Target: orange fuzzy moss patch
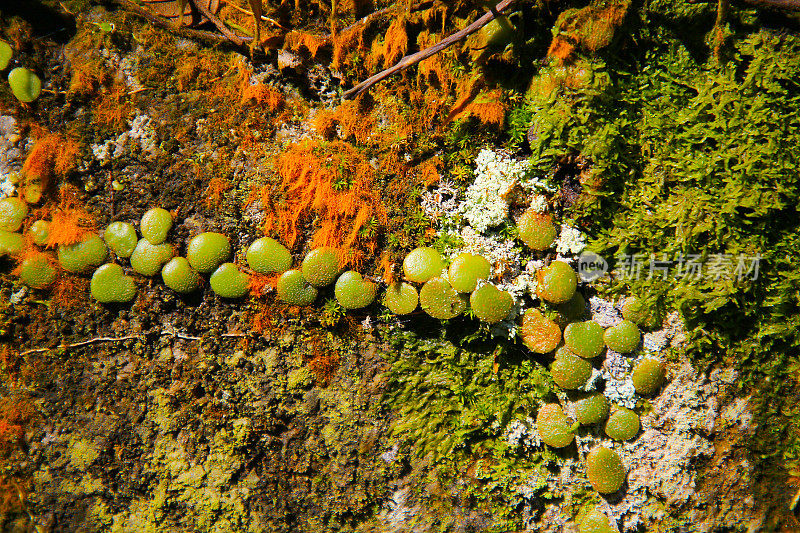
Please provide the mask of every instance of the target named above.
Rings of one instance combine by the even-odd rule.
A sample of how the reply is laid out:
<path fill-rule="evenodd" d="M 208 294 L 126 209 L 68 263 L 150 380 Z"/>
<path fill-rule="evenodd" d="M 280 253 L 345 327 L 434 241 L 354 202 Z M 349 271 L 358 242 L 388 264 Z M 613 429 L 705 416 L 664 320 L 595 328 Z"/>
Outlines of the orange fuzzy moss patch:
<path fill-rule="evenodd" d="M 408 51 L 407 19 L 401 15 L 394 20 L 387 30 L 383 41 L 374 43 L 372 49 L 372 53 L 370 58 L 374 66 L 381 66 L 384 68 L 391 66 L 405 56 Z"/>
<path fill-rule="evenodd" d="M 0 400 L 0 456 L 6 457 L 23 438 L 25 430 L 29 422 L 33 420 L 35 413 L 33 406 L 28 400 L 13 400 L 6 398 Z"/>
<path fill-rule="evenodd" d="M 90 280 L 62 272 L 58 277 L 53 289 L 51 298 L 52 308 L 56 308 L 62 310 L 72 309 L 85 306 L 89 293 Z"/>
<path fill-rule="evenodd" d="M 23 194 L 26 200 L 31 203 L 37 203 L 41 196 L 50 187 L 53 177 L 63 178 L 76 167 L 78 158 L 81 148 L 80 144 L 74 139 L 68 136 L 57 134 L 46 134 L 37 141 L 23 164 L 22 173 L 24 179 Z"/>
<path fill-rule="evenodd" d="M 70 185 L 63 185 L 59 192 L 59 203 L 52 213 L 49 233 L 47 243 L 47 248 L 52 248 L 62 245 L 70 245 L 81 241 L 86 235 L 95 229 L 95 219 L 81 205 L 78 190 Z"/>
<path fill-rule="evenodd" d="M 213 177 L 210 181 L 208 186 L 204 193 L 206 206 L 209 208 L 219 205 L 225 192 L 232 188 L 232 185 L 229 180 L 219 177 Z"/>
<path fill-rule="evenodd" d="M 119 83 L 114 83 L 111 87 L 103 90 L 95 101 L 93 107 L 93 122 L 99 126 L 115 132 L 123 131 L 127 126 L 127 119 L 134 108 L 129 100 L 128 88 L 123 84 Z"/>
<path fill-rule="evenodd" d="M 243 89 L 240 101 L 243 104 L 264 106 L 271 111 L 275 111 L 281 109 L 285 103 L 285 97 L 280 91 L 268 85 L 259 83 L 254 85 L 248 85 Z"/>
<path fill-rule="evenodd" d="M 316 58 L 319 50 L 325 46 L 330 44 L 330 37 L 316 35 L 299 31 L 291 31 L 285 36 L 284 46 L 288 49 L 295 51 L 299 51 L 306 50 L 312 57 Z"/>
<path fill-rule="evenodd" d="M 307 367 L 314 375 L 319 385 L 326 386 L 332 382 L 339 364 L 339 356 L 337 352 L 331 348 L 321 335 L 315 335 L 308 340 L 308 347 L 307 351 L 303 356 L 303 360 Z"/>
<path fill-rule="evenodd" d="M 276 285 L 279 274 L 271 274 L 267 275 L 263 274 L 251 274 L 249 278 L 249 290 L 251 295 L 257 297 L 263 296 L 267 292 L 276 288 Z"/>
<path fill-rule="evenodd" d="M 607 46 L 611 43 L 616 30 L 622 23 L 628 11 L 630 0 L 619 0 L 601 5 L 590 5 L 581 9 L 573 9 L 563 12 L 556 23 L 558 33 L 554 38 L 548 51 L 548 56 L 555 58 L 560 64 L 572 60 L 576 48 L 581 48 L 589 52 L 594 52 Z"/>

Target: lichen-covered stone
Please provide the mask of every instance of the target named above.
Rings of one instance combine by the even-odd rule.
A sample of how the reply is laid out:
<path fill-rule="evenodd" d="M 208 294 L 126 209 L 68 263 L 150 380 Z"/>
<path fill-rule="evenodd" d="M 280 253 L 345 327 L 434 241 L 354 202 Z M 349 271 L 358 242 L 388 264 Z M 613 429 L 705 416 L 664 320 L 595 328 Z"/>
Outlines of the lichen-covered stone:
<path fill-rule="evenodd" d="M 574 353 L 584 358 L 594 358 L 602 353 L 604 346 L 604 330 L 600 325 L 593 321 L 588 321 L 568 324 L 565 328 L 563 334 L 565 344 Z"/>
<path fill-rule="evenodd" d="M 105 303 L 122 303 L 130 301 L 134 298 L 136 291 L 134 280 L 130 276 L 126 276 L 121 266 L 113 263 L 109 263 L 101 266 L 94 273 L 91 280 L 90 287 L 91 294 L 98 302 Z"/>
<path fill-rule="evenodd" d="M 537 295 L 550 303 L 561 304 L 570 301 L 574 295 L 577 285 L 577 276 L 573 268 L 565 262 L 556 260 L 537 273 L 538 283 Z"/>
<path fill-rule="evenodd" d="M 623 320 L 618 324 L 607 329 L 604 334 L 604 342 L 610 349 L 620 353 L 628 353 L 634 351 L 638 346 L 641 339 L 641 334 L 639 328 L 632 322 L 628 320 Z"/>
<path fill-rule="evenodd" d="M 605 431 L 608 436 L 614 440 L 623 441 L 632 439 L 638 434 L 640 427 L 640 419 L 638 415 L 630 409 L 615 405 L 605 425 Z"/>
<path fill-rule="evenodd" d="M 249 267 L 259 273 L 265 274 L 274 273 L 281 273 L 290 269 L 292 265 L 292 258 L 288 249 L 276 240 L 268 237 L 261 237 L 252 243 L 247 250 L 246 257 Z"/>
<path fill-rule="evenodd" d="M 307 282 L 304 277 L 301 271 L 292 269 L 285 272 L 278 278 L 276 285 L 276 291 L 279 299 L 292 305 L 304 306 L 310 304 L 316 299 L 318 292 L 317 288 Z"/>
<path fill-rule="evenodd" d="M 193 237 L 188 244 L 186 257 L 192 267 L 197 271 L 203 273 L 209 273 L 213 271 L 221 264 L 229 258 L 231 254 L 231 248 L 229 239 L 225 235 L 214 232 L 206 232 Z"/>
<path fill-rule="evenodd" d="M 499 322 L 507 318 L 513 308 L 514 302 L 512 297 L 507 291 L 503 291 L 491 284 L 486 283 L 472 293 L 470 297 L 470 304 L 476 317 L 481 320 L 491 324 Z"/>
<path fill-rule="evenodd" d="M 29 227 L 28 231 L 35 245 L 45 246 L 49 237 L 50 227 L 50 223 L 45 220 L 37 220 Z"/>
<path fill-rule="evenodd" d="M 7 255 L 16 255 L 22 252 L 24 245 L 24 237 L 19 233 L 2 230 L 0 230 L 0 257 Z"/>
<path fill-rule="evenodd" d="M 447 280 L 440 277 L 434 277 L 427 281 L 420 290 L 419 298 L 422 309 L 432 317 L 440 319 L 450 319 L 462 313 L 466 308 L 466 303 L 465 298 L 452 288 Z"/>
<path fill-rule="evenodd" d="M 539 410 L 537 414 L 536 423 L 537 429 L 542 442 L 552 447 L 561 448 L 568 446 L 574 439 L 574 435 L 571 428 L 572 424 L 568 418 L 564 413 L 560 405 L 556 404 L 545 404 Z"/>
<path fill-rule="evenodd" d="M 42 289 L 48 287 L 55 281 L 57 272 L 54 266 L 55 260 L 47 254 L 41 253 L 25 258 L 20 265 L 19 270 L 19 275 L 22 282 L 29 287 L 37 289 Z"/>
<path fill-rule="evenodd" d="M 485 280 L 489 278 L 491 271 L 491 264 L 482 256 L 469 253 L 461 253 L 452 260 L 448 272 L 448 280 L 453 288 L 462 293 L 469 293 L 475 290 L 479 280 Z"/>
<path fill-rule="evenodd" d="M 555 359 L 551 364 L 550 368 L 550 372 L 556 384 L 563 389 L 571 390 L 579 388 L 585 385 L 592 373 L 592 368 L 590 363 L 584 359 L 570 352 L 568 349 L 562 348 L 557 351 Z"/>
<path fill-rule="evenodd" d="M 545 250 L 551 247 L 557 236 L 557 230 L 549 215 L 542 214 L 532 210 L 527 210 L 519 220 L 517 225 L 520 239 L 530 248 L 537 251 Z"/>
<path fill-rule="evenodd" d="M 249 276 L 245 273 L 241 272 L 235 264 L 231 263 L 223 263 L 212 274 L 209 279 L 212 290 L 218 295 L 225 298 L 239 298 L 247 294 L 249 287 Z"/>
<path fill-rule="evenodd" d="M 365 307 L 371 304 L 375 299 L 377 292 L 377 287 L 375 283 L 364 279 L 360 273 L 353 271 L 346 271 L 340 275 L 336 282 L 334 291 L 336 299 L 344 309 L 357 309 Z"/>
<path fill-rule="evenodd" d="M 575 415 L 580 424 L 585 425 L 595 424 L 603 421 L 608 417 L 610 406 L 608 401 L 604 394 L 600 393 L 590 393 L 574 402 Z"/>
<path fill-rule="evenodd" d="M 130 258 L 130 263 L 133 270 L 142 275 L 150 277 L 156 275 L 162 268 L 175 254 L 175 249 L 170 243 L 152 244 L 146 237 L 139 240 Z"/>
<path fill-rule="evenodd" d="M 187 259 L 183 257 L 174 257 L 164 265 L 161 272 L 162 278 L 165 284 L 171 289 L 180 293 L 188 293 L 197 290 L 200 286 L 200 276 L 190 265 Z"/>
<path fill-rule="evenodd" d="M 14 232 L 20 229 L 24 220 L 28 213 L 28 208 L 27 203 L 18 197 L 12 197 L 0 200 L 0 230 Z"/>
<path fill-rule="evenodd" d="M 10 72 L 8 76 L 9 84 L 15 97 L 20 101 L 26 103 L 34 102 L 41 92 L 41 79 L 34 73 L 28 69 L 23 67 L 17 67 Z"/>
<path fill-rule="evenodd" d="M 602 446 L 598 446 L 587 454 L 586 462 L 587 472 L 587 476 L 594 489 L 601 494 L 609 494 L 618 491 L 625 481 L 626 472 L 619 455 L 614 451 Z"/>
<path fill-rule="evenodd" d="M 316 287 L 323 287 L 329 285 L 335 281 L 341 270 L 339 266 L 339 261 L 337 252 L 334 248 L 326 247 L 311 250 L 305 257 L 301 266 L 301 270 L 305 279 L 312 285 Z"/>
<path fill-rule="evenodd" d="M 166 210 L 162 208 L 153 208 L 144 213 L 140 222 L 140 230 L 143 238 L 147 239 L 150 243 L 155 245 L 163 243 L 166 239 L 168 233 L 172 227 L 173 223 L 172 215 Z"/>
<path fill-rule="evenodd" d="M 666 367 L 663 361 L 655 357 L 648 356 L 643 359 L 634 367 L 632 375 L 632 380 L 637 393 L 644 396 L 652 394 L 658 390 L 663 383 L 666 376 Z"/>
<path fill-rule="evenodd" d="M 137 245 L 139 240 L 135 229 L 133 225 L 125 222 L 117 221 L 108 225 L 104 233 L 103 238 L 108 246 L 118 257 L 127 258 L 131 256 Z"/>
<path fill-rule="evenodd" d="M 442 256 L 436 249 L 429 247 L 421 247 L 413 250 L 406 256 L 403 262 L 403 269 L 407 280 L 413 282 L 420 283 L 424 283 L 433 278 L 441 275 L 445 265 Z"/>
<path fill-rule="evenodd" d="M 417 308 L 419 298 L 417 290 L 413 285 L 403 282 L 397 282 L 388 286 L 384 294 L 383 303 L 392 313 L 400 315 L 411 313 Z"/>
<path fill-rule="evenodd" d="M 90 234 L 84 238 L 81 242 L 70 245 L 61 245 L 58 249 L 58 260 L 64 270 L 77 273 L 86 271 L 103 263 L 108 255 L 108 250 L 103 240 L 96 234 Z"/>

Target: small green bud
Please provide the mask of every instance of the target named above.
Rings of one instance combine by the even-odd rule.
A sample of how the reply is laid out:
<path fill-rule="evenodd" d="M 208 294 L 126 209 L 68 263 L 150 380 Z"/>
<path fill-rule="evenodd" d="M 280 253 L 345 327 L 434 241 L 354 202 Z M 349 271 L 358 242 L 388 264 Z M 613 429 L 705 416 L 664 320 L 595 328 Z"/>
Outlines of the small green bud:
<path fill-rule="evenodd" d="M 288 270 L 279 277 L 276 284 L 276 290 L 279 299 L 289 304 L 301 306 L 309 305 L 316 299 L 318 292 L 317 288 L 308 283 L 300 270 Z"/>
<path fill-rule="evenodd" d="M 561 448 L 568 446 L 574 440 L 574 436 L 571 423 L 558 404 L 546 404 L 541 407 L 537 413 L 536 426 L 542 442 L 552 447 Z"/>
<path fill-rule="evenodd" d="M 537 251 L 542 251 L 551 247 L 557 236 L 557 231 L 551 220 L 551 216 L 538 213 L 532 210 L 528 210 L 521 217 L 517 225 L 520 239 L 530 248 Z"/>
<path fill-rule="evenodd" d="M 151 243 L 145 238 L 141 238 L 137 244 L 130 258 L 130 263 L 133 270 L 142 275 L 150 277 L 155 275 L 162 269 L 163 265 L 171 259 L 175 254 L 174 248 L 171 244 L 165 243 L 155 245 Z"/>
<path fill-rule="evenodd" d="M 618 454 L 614 451 L 602 446 L 600 446 L 590 451 L 587 457 L 587 476 L 590 482 L 596 491 L 602 494 L 608 494 L 616 492 L 623 485 L 626 475 L 626 471 Z"/>
<path fill-rule="evenodd" d="M 231 247 L 228 238 L 223 234 L 212 232 L 206 232 L 198 235 L 191 239 L 188 246 L 186 257 L 192 267 L 197 271 L 203 273 L 209 273 L 215 270 L 218 266 L 229 258 L 231 254 Z"/>
<path fill-rule="evenodd" d="M 20 229 L 24 219 L 28 213 L 28 208 L 26 203 L 21 199 L 17 197 L 11 197 L 0 200 L 0 230 L 14 232 Z"/>
<path fill-rule="evenodd" d="M 624 320 L 618 324 L 607 329 L 604 334 L 604 341 L 608 348 L 619 353 L 628 353 L 634 351 L 638 346 L 641 339 L 641 335 L 637 326 L 632 321 Z"/>
<path fill-rule="evenodd" d="M 121 266 L 112 263 L 108 263 L 99 267 L 94 273 L 91 280 L 90 287 L 91 294 L 98 302 L 105 303 L 110 303 L 115 302 L 122 303 L 131 301 L 134 297 L 136 292 L 136 288 L 133 278 L 125 275 Z"/>
<path fill-rule="evenodd" d="M 459 292 L 464 293 L 469 293 L 475 290 L 478 280 L 484 280 L 488 279 L 491 272 L 491 266 L 488 261 L 483 256 L 466 253 L 460 253 L 452 262 L 449 268 L 448 277 L 451 286 Z"/>
<path fill-rule="evenodd" d="M 584 358 L 593 358 L 599 355 L 603 351 L 604 345 L 604 330 L 600 325 L 593 321 L 589 320 L 584 322 L 568 324 L 564 330 L 564 339 L 565 343 L 570 350 L 576 354 Z"/>
<path fill-rule="evenodd" d="M 30 227 L 28 231 L 36 245 L 42 246 L 46 245 L 49 236 L 50 224 L 48 221 L 42 220 L 36 220 Z"/>
<path fill-rule="evenodd" d="M 187 259 L 183 257 L 174 257 L 163 266 L 161 273 L 164 283 L 171 289 L 180 293 L 189 293 L 197 290 L 200 286 L 200 276 L 190 265 Z"/>
<path fill-rule="evenodd" d="M 16 255 L 22 252 L 24 245 L 24 240 L 21 234 L 3 230 L 0 230 L 0 257 L 7 255 Z"/>
<path fill-rule="evenodd" d="M 555 359 L 549 368 L 553 379 L 560 388 L 570 390 L 579 388 L 586 384 L 592 373 L 592 367 L 589 362 L 565 349 L 560 349 L 557 353 Z"/>
<path fill-rule="evenodd" d="M 415 287 L 408 283 L 403 282 L 399 282 L 391 285 L 387 288 L 384 296 L 383 303 L 392 313 L 400 315 L 411 313 L 417 308 L 419 298 L 418 293 Z"/>
<path fill-rule="evenodd" d="M 108 246 L 118 257 L 127 258 L 131 256 L 138 243 L 138 237 L 135 229 L 133 225 L 125 222 L 113 222 L 106 227 L 103 237 Z"/>
<path fill-rule="evenodd" d="M 251 269 L 259 273 L 266 274 L 277 272 L 281 273 L 291 268 L 292 262 L 292 258 L 288 249 L 277 241 L 268 237 L 262 237 L 253 242 L 248 249 L 246 255 L 247 262 Z"/>
<path fill-rule="evenodd" d="M 305 257 L 301 266 L 301 270 L 304 277 L 310 284 L 316 287 L 323 287 L 331 284 L 336 278 L 341 270 L 339 266 L 339 261 L 337 252 L 334 248 L 326 247 L 311 250 Z"/>
<path fill-rule="evenodd" d="M 108 254 L 108 250 L 103 240 L 96 234 L 90 234 L 84 238 L 81 242 L 70 245 L 60 245 L 58 248 L 58 260 L 64 270 L 75 273 L 83 272 L 100 265 L 104 262 Z"/>
<path fill-rule="evenodd" d="M 39 95 L 41 91 L 41 80 L 36 74 L 25 68 L 19 67 L 14 69 L 9 73 L 8 80 L 14 95 L 19 101 L 26 103 L 33 102 Z"/>
<path fill-rule="evenodd" d="M 404 260 L 403 265 L 403 269 L 407 280 L 418 283 L 424 283 L 433 278 L 441 275 L 444 268 L 444 262 L 442 256 L 436 249 L 429 247 L 420 247 L 411 251 Z"/>
<path fill-rule="evenodd" d="M 435 277 L 428 280 L 421 289 L 419 294 L 420 304 L 423 310 L 432 317 L 440 319 L 450 319 L 462 313 L 466 308 L 466 303 L 465 298 L 458 294 L 450 285 L 446 279 L 439 277 Z"/>
<path fill-rule="evenodd" d="M 168 233 L 172 227 L 173 223 L 172 215 L 163 208 L 152 208 L 143 215 L 140 222 L 140 228 L 142 236 L 154 245 L 163 243 L 166 239 Z"/>
<path fill-rule="evenodd" d="M 347 271 L 340 275 L 335 284 L 335 296 L 340 305 L 345 309 L 357 309 L 365 307 L 369 305 L 374 301 L 377 290 L 376 284 L 368 280 L 364 280 L 361 274 L 353 271 Z"/>
<path fill-rule="evenodd" d="M 571 266 L 565 262 L 557 260 L 537 273 L 538 287 L 537 294 L 543 299 L 551 303 L 558 304 L 565 303 L 571 300 L 575 293 L 577 285 L 577 275 Z"/>
<path fill-rule="evenodd" d="M 470 304 L 474 312 L 476 317 L 485 322 L 492 324 L 499 322 L 507 318 L 511 311 L 514 304 L 513 298 L 507 291 L 503 291 L 491 284 L 486 283 L 470 295 Z"/>
<path fill-rule="evenodd" d="M 249 287 L 249 276 L 245 273 L 241 272 L 235 264 L 231 263 L 223 263 L 210 277 L 210 284 L 213 291 L 218 295 L 225 298 L 239 298 L 247 294 Z"/>
<path fill-rule="evenodd" d="M 36 289 L 42 289 L 51 285 L 56 280 L 56 270 L 53 265 L 54 261 L 48 254 L 39 253 L 25 259 L 20 265 L 19 276 L 22 282 L 29 287 Z"/>
<path fill-rule="evenodd" d="M 633 411 L 624 407 L 616 405 L 605 425 L 605 431 L 608 436 L 615 440 L 621 441 L 633 439 L 638 434 L 640 427 L 640 417 Z"/>
<path fill-rule="evenodd" d="M 634 367 L 632 375 L 632 381 L 637 393 L 644 396 L 652 394 L 658 390 L 663 383 L 666 376 L 666 367 L 660 359 L 648 356 L 643 359 Z"/>

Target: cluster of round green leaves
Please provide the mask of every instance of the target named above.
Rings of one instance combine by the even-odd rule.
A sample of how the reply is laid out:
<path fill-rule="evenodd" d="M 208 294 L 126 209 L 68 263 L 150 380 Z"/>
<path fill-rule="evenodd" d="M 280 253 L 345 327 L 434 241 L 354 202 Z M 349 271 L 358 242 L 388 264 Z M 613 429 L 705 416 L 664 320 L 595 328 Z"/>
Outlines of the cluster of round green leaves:
<path fill-rule="evenodd" d="M 39 77 L 27 68 L 17 67 L 12 70 L 8 75 L 8 81 L 14 95 L 18 100 L 25 103 L 29 103 L 35 100 L 40 95 L 42 83 Z M 5 70 L 8 66 L 13 55 L 13 50 L 9 43 L 0 40 L 0 70 Z"/>
<path fill-rule="evenodd" d="M 24 220 L 28 214 L 28 207 L 26 202 L 16 196 L 0 200 L 0 256 L 17 256 L 25 250 L 25 238 L 21 232 Z M 28 287 L 40 289 L 48 287 L 55 281 L 57 274 L 54 256 L 33 249 L 22 258 L 17 271 L 20 278 Z M 37 245 L 44 245 L 47 238 L 47 226 L 33 224 L 29 231 L 31 241 Z"/>

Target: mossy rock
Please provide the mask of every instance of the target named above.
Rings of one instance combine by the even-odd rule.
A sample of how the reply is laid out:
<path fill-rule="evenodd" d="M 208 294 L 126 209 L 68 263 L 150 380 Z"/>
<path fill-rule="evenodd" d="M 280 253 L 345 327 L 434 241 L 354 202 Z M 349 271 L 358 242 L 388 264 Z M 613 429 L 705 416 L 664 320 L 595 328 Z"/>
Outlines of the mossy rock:
<path fill-rule="evenodd" d="M 421 307 L 426 313 L 435 318 L 442 319 L 450 319 L 462 313 L 466 308 L 466 300 L 456 290 L 452 288 L 446 279 L 439 277 L 434 277 L 427 281 L 420 290 L 419 298 Z"/>
<path fill-rule="evenodd" d="M 169 243 L 153 244 L 145 238 L 139 240 L 130 258 L 130 264 L 134 271 L 142 275 L 150 277 L 154 276 L 161 271 L 162 267 L 175 255 L 175 248 Z"/>
<path fill-rule="evenodd" d="M 20 101 L 26 103 L 30 103 L 37 99 L 40 94 L 42 83 L 40 78 L 34 73 L 28 69 L 21 67 L 17 67 L 10 72 L 8 76 L 9 84 L 15 97 Z"/>
<path fill-rule="evenodd" d="M 227 236 L 214 232 L 204 232 L 192 238 L 188 244 L 186 257 L 192 268 L 201 273 L 208 273 L 213 272 L 216 268 L 230 257 L 231 253 L 231 249 L 230 242 Z"/>
<path fill-rule="evenodd" d="M 554 261 L 537 273 L 538 286 L 537 295 L 548 302 L 556 304 L 562 304 L 571 300 L 575 293 L 577 285 L 577 276 L 573 268 L 565 262 L 561 261 Z"/>
<path fill-rule="evenodd" d="M 306 280 L 300 270 L 288 270 L 277 279 L 276 290 L 279 299 L 289 304 L 293 305 L 304 306 L 313 303 L 317 296 L 318 290 Z"/>
<path fill-rule="evenodd" d="M 435 277 L 440 276 L 445 266 L 444 261 L 441 255 L 436 249 L 429 247 L 420 247 L 411 251 L 405 258 L 403 262 L 403 268 L 406 280 L 417 283 L 424 283 Z"/>
<path fill-rule="evenodd" d="M 576 291 L 573 296 L 568 302 L 556 305 L 556 310 L 570 320 L 577 320 L 585 316 L 587 312 L 585 299 L 581 293 Z"/>
<path fill-rule="evenodd" d="M 151 244 L 155 245 L 163 243 L 166 239 L 168 233 L 172 227 L 173 223 L 172 215 L 166 210 L 162 208 L 153 208 L 144 213 L 140 222 L 140 230 L 143 238 L 147 239 Z"/>
<path fill-rule="evenodd" d="M 626 476 L 626 472 L 619 455 L 614 451 L 602 446 L 599 446 L 588 453 L 586 461 L 587 476 L 592 486 L 598 493 L 605 494 L 610 494 L 618 491 L 625 481 Z"/>
<path fill-rule="evenodd" d="M 523 342 L 528 349 L 535 353 L 548 353 L 557 348 L 561 341 L 562 335 L 560 327 L 554 322 L 544 317 L 538 309 L 529 309 L 524 314 L 520 331 Z"/>
<path fill-rule="evenodd" d="M 619 353 L 629 353 L 635 351 L 639 344 L 641 339 L 641 334 L 639 329 L 632 321 L 624 320 L 618 324 L 610 327 L 605 330 L 604 337 L 604 341 L 608 348 Z"/>
<path fill-rule="evenodd" d="M 551 247 L 557 236 L 557 229 L 553 223 L 549 215 L 542 214 L 532 210 L 527 210 L 519 220 L 517 226 L 519 233 L 519 238 L 531 249 L 537 251 L 542 251 Z"/>
<path fill-rule="evenodd" d="M 507 291 L 503 291 L 488 282 L 473 292 L 470 297 L 470 304 L 476 317 L 480 320 L 488 323 L 493 324 L 501 321 L 508 317 L 514 305 L 513 297 Z"/>
<path fill-rule="evenodd" d="M 136 230 L 132 224 L 118 221 L 110 223 L 106 228 L 103 237 L 107 245 L 118 257 L 127 258 L 131 256 L 139 241 Z"/>
<path fill-rule="evenodd" d="M 190 265 L 187 259 L 183 257 L 174 257 L 164 265 L 161 271 L 161 275 L 164 282 L 169 288 L 177 292 L 184 294 L 192 292 L 196 290 L 200 287 L 200 276 Z"/>
<path fill-rule="evenodd" d="M 562 448 L 568 446 L 574 439 L 574 435 L 571 423 L 559 404 L 546 404 L 541 407 L 537 413 L 536 424 L 538 432 L 543 443 L 555 448 Z"/>
<path fill-rule="evenodd" d="M 246 253 L 246 258 L 249 266 L 256 272 L 264 274 L 275 273 L 282 273 L 290 269 L 292 265 L 292 258 L 288 249 L 276 240 L 268 237 L 261 237 L 252 243 L 249 247 Z"/>
<path fill-rule="evenodd" d="M 610 405 L 604 394 L 600 393 L 591 393 L 586 395 L 574 402 L 575 415 L 579 423 L 583 425 L 588 425 L 600 423 L 608 417 L 610 409 Z"/>
<path fill-rule="evenodd" d="M 388 286 L 383 297 L 383 304 L 393 313 L 399 315 L 407 314 L 412 312 L 417 308 L 419 299 L 418 293 L 415 287 L 409 283 L 401 282 L 397 282 Z"/>
<path fill-rule="evenodd" d="M 64 270 L 75 273 L 85 272 L 91 268 L 101 265 L 107 257 L 108 251 L 104 241 L 96 234 L 89 234 L 81 242 L 70 245 L 61 245 L 58 249 L 58 260 Z"/>
<path fill-rule="evenodd" d="M 491 264 L 482 256 L 469 253 L 461 253 L 452 261 L 448 271 L 448 278 L 451 286 L 459 292 L 464 293 L 469 293 L 475 290 L 479 280 L 485 280 L 489 278 L 491 271 Z"/>
<path fill-rule="evenodd" d="M 91 296 L 101 303 L 123 303 L 131 301 L 135 297 L 136 291 L 135 282 L 130 276 L 126 276 L 121 266 L 113 263 L 109 263 L 101 266 L 95 271 L 92 277 L 90 285 Z"/>
<path fill-rule="evenodd" d="M 586 384 L 592 374 L 592 367 L 590 363 L 584 359 L 572 353 L 567 349 L 562 348 L 557 351 L 555 359 L 551 364 L 550 369 L 551 376 L 557 385 L 563 389 L 570 390 L 578 389 Z"/>
<path fill-rule="evenodd" d="M 360 273 L 353 271 L 346 271 L 340 275 L 336 282 L 334 291 L 336 299 L 344 309 L 359 309 L 370 305 L 375 299 L 377 292 L 377 287 L 375 283 L 364 279 Z"/>
<path fill-rule="evenodd" d="M 640 429 L 640 417 L 633 411 L 627 408 L 620 406 L 615 406 L 612 411 L 610 416 L 605 425 L 605 433 L 611 438 L 618 441 L 623 441 L 633 439 L 638 433 Z"/>
<path fill-rule="evenodd" d="M 339 264 L 339 259 L 336 249 L 329 247 L 322 247 L 310 251 L 305 257 L 301 266 L 301 270 L 305 279 L 312 285 L 319 288 L 329 285 L 334 282 L 341 271 Z"/>
<path fill-rule="evenodd" d="M 20 265 L 19 270 L 19 276 L 21 281 L 29 287 L 36 289 L 42 289 L 48 287 L 55 281 L 57 273 L 55 266 L 55 260 L 50 255 L 42 253 L 39 253 L 25 258 Z"/>
<path fill-rule="evenodd" d="M 663 361 L 655 357 L 648 356 L 643 359 L 634 367 L 632 375 L 632 381 L 637 393 L 644 396 L 650 395 L 657 391 L 664 382 L 666 375 L 666 366 Z"/>
<path fill-rule="evenodd" d="M 0 257 L 7 255 L 16 255 L 21 253 L 24 247 L 24 237 L 19 233 L 2 230 L 0 230 Z"/>
<path fill-rule="evenodd" d="M 28 213 L 28 207 L 26 202 L 17 197 L 12 197 L 0 200 L 0 230 L 15 232 L 20 229 L 24 220 Z"/>
<path fill-rule="evenodd" d="M 240 298 L 247 294 L 249 290 L 249 276 L 245 273 L 241 272 L 235 264 L 231 263 L 222 263 L 212 274 L 209 279 L 210 285 L 214 293 L 222 297 L 231 299 Z"/>
<path fill-rule="evenodd" d="M 29 227 L 28 232 L 34 243 L 39 246 L 46 246 L 50 232 L 50 222 L 43 220 L 37 220 Z"/>
<path fill-rule="evenodd" d="M 587 513 L 581 520 L 578 527 L 578 533 L 618 533 L 617 529 L 611 525 L 609 518 L 598 510 L 595 509 Z"/>
<path fill-rule="evenodd" d="M 588 321 L 568 324 L 564 330 L 563 335 L 566 346 L 574 353 L 584 358 L 593 358 L 601 354 L 605 346 L 604 341 L 604 330 L 600 325 L 593 321 Z"/>

